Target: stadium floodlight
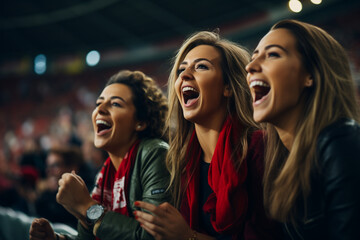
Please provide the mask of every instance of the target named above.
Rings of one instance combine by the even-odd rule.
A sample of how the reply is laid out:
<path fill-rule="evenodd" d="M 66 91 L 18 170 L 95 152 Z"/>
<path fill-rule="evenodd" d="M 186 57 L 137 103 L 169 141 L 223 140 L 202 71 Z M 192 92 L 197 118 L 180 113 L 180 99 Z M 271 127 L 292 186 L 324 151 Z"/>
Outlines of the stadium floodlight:
<path fill-rule="evenodd" d="M 86 56 L 86 63 L 90 66 L 95 66 L 99 63 L 100 59 L 100 53 L 98 51 L 94 50 L 90 51 Z"/>
<path fill-rule="evenodd" d="M 46 56 L 44 54 L 40 54 L 36 56 L 34 60 L 34 69 L 35 73 L 40 75 L 45 73 L 47 67 L 46 64 L 47 66 L 46 60 Z"/>
<path fill-rule="evenodd" d="M 302 9 L 302 3 L 300 1 L 296 0 L 290 0 L 288 4 L 289 5 L 289 9 L 294 12 L 297 13 L 301 11 Z"/>
<path fill-rule="evenodd" d="M 321 4 L 322 0 L 311 0 L 312 3 L 317 5 L 320 4 Z"/>

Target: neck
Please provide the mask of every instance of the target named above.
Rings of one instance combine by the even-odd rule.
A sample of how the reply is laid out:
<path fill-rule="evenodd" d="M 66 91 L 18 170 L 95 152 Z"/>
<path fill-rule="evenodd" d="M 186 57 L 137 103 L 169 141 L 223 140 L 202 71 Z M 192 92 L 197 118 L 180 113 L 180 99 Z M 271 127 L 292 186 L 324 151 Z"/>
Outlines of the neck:
<path fill-rule="evenodd" d="M 272 125 L 274 125 L 276 130 L 279 135 L 279 137 L 286 148 L 290 151 L 292 147 L 296 132 L 296 126 L 298 118 L 298 117 L 295 113 L 294 115 L 283 118 L 281 118 L 286 120 L 278 121 Z"/>
<path fill-rule="evenodd" d="M 112 163 L 116 170 L 118 170 L 119 167 L 123 159 L 123 156 L 125 156 L 124 154 L 122 157 L 114 154 L 109 153 L 109 156 Z"/>
<path fill-rule="evenodd" d="M 287 149 L 289 151 L 291 150 L 293 143 L 293 142 L 295 135 L 293 130 L 284 129 L 277 127 L 275 127 L 275 128 L 279 135 L 279 137 L 281 140 L 283 144 Z"/>
<path fill-rule="evenodd" d="M 274 119 L 271 123 L 275 126 L 276 131 L 277 131 L 282 142 L 286 148 L 290 151 L 292 147 L 294 139 L 296 135 L 296 130 L 298 122 L 301 121 L 302 118 L 304 106 L 304 101 L 301 99 L 299 99 L 299 103 L 294 107 L 282 113 L 283 114 L 279 117 Z"/>
<path fill-rule="evenodd" d="M 138 138 L 133 138 L 126 144 L 117 148 L 116 151 L 108 151 L 109 156 L 113 165 L 117 171 L 122 161 L 132 145 L 134 144 L 137 139 Z"/>
<path fill-rule="evenodd" d="M 222 126 L 226 117 L 225 115 L 221 118 L 219 118 L 215 120 L 211 121 L 212 123 L 205 126 L 199 124 L 195 124 L 195 129 L 199 143 L 203 151 L 204 155 L 204 161 L 208 163 L 210 163 L 214 152 Z"/>

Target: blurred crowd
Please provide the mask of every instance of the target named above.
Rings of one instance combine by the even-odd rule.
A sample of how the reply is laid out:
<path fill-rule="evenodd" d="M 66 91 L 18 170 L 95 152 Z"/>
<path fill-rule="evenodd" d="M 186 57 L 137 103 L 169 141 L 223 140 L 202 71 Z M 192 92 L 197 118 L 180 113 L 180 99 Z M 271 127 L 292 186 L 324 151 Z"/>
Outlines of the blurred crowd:
<path fill-rule="evenodd" d="M 95 176 L 106 157 L 105 153 L 95 148 L 89 136 L 81 136 L 73 129 L 72 114 L 69 109 L 61 109 L 58 116 L 50 124 L 50 133 L 32 138 L 32 134 L 21 139 L 14 134 L 7 132 L 6 137 L 15 142 L 8 146 L 8 152 L 3 151 L 0 160 L 0 206 L 9 207 L 15 210 L 20 211 L 30 216 L 38 216 L 45 217 L 54 222 L 61 222 L 76 228 L 77 220 L 60 205 L 56 201 L 56 195 L 58 187 L 58 181 L 63 173 L 74 171 L 83 178 L 89 189 L 92 189 Z M 85 131 L 92 132 L 88 122 L 78 124 Z M 31 123 L 27 122 L 22 125 L 22 128 L 32 128 Z"/>
<path fill-rule="evenodd" d="M 63 173 L 73 170 L 83 178 L 90 189 L 92 189 L 96 173 L 101 167 L 106 157 L 106 153 L 94 147 L 93 142 L 93 129 L 91 121 L 91 115 L 97 95 L 97 91 L 90 91 L 87 87 L 79 88 L 72 82 L 77 79 L 69 76 L 66 80 L 54 79 L 54 83 L 49 83 L 41 79 L 20 80 L 13 85 L 3 88 L 1 95 L 5 96 L 10 93 L 9 99 L 2 103 L 1 110 L 2 121 L 0 155 L 0 206 L 7 207 L 20 211 L 30 216 L 45 217 L 54 222 L 61 222 L 76 228 L 77 220 L 60 205 L 56 203 L 56 195 L 58 187 L 58 181 Z M 34 89 L 30 88 L 23 93 L 21 89 L 25 88 L 26 83 L 38 87 Z M 100 86 L 106 79 L 97 81 Z M 19 114 L 12 114 L 14 110 Z"/>

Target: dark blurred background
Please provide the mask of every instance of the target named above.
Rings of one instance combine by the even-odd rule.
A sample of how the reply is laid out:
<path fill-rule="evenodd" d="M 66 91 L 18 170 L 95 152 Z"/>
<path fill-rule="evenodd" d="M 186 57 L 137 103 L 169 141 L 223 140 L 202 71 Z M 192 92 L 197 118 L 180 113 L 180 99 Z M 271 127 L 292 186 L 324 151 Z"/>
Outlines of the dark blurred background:
<path fill-rule="evenodd" d="M 47 163 L 49 149 L 68 146 L 78 148 L 83 156 L 83 163 L 94 172 L 100 167 L 106 155 L 93 147 L 93 132 L 90 117 L 98 94 L 109 76 L 122 69 L 140 70 L 155 78 L 166 93 L 166 82 L 175 52 L 185 38 L 195 31 L 220 29 L 220 34 L 247 47 L 251 51 L 273 23 L 283 18 L 294 18 L 320 26 L 329 32 L 342 44 L 349 54 L 353 75 L 359 90 L 360 86 L 360 0 L 323 0 L 321 4 L 314 4 L 309 0 L 302 0 L 302 11 L 295 13 L 289 10 L 288 0 L 184 0 L 180 1 L 160 0 L 67 0 L 57 1 L 35 0 L 2 0 L 0 8 L 0 194 L 0 205 L 20 210 L 30 215 L 39 215 L 36 205 L 40 194 L 48 184 L 46 180 L 52 168 L 61 166 L 61 163 Z M 57 173 L 64 171 L 58 168 Z"/>

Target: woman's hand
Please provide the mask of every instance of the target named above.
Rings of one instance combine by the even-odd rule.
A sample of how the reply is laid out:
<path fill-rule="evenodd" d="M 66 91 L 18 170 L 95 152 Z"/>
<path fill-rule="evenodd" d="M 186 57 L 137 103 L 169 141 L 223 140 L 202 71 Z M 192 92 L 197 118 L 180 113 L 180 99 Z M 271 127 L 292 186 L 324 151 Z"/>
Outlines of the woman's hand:
<path fill-rule="evenodd" d="M 59 188 L 56 197 L 57 202 L 63 206 L 64 208 L 81 221 L 85 221 L 86 212 L 88 208 L 92 205 L 98 203 L 92 199 L 87 188 L 85 183 L 81 177 L 76 174 L 73 170 L 72 173 L 64 173 L 59 181 Z"/>
<path fill-rule="evenodd" d="M 158 206 L 148 203 L 140 201 L 136 201 L 135 206 L 146 210 L 152 213 L 152 214 L 147 213 L 142 211 L 135 211 L 134 213 L 135 217 L 144 229 L 158 240 L 169 239 L 175 240 L 178 239 L 180 240 L 187 239 L 193 235 L 193 232 L 181 214 L 177 209 L 167 202 L 163 203 Z"/>
<path fill-rule="evenodd" d="M 29 239 L 32 240 L 55 240 L 56 238 L 55 233 L 47 219 L 41 218 L 37 218 L 35 219 L 34 219 L 30 227 L 29 235 Z"/>

